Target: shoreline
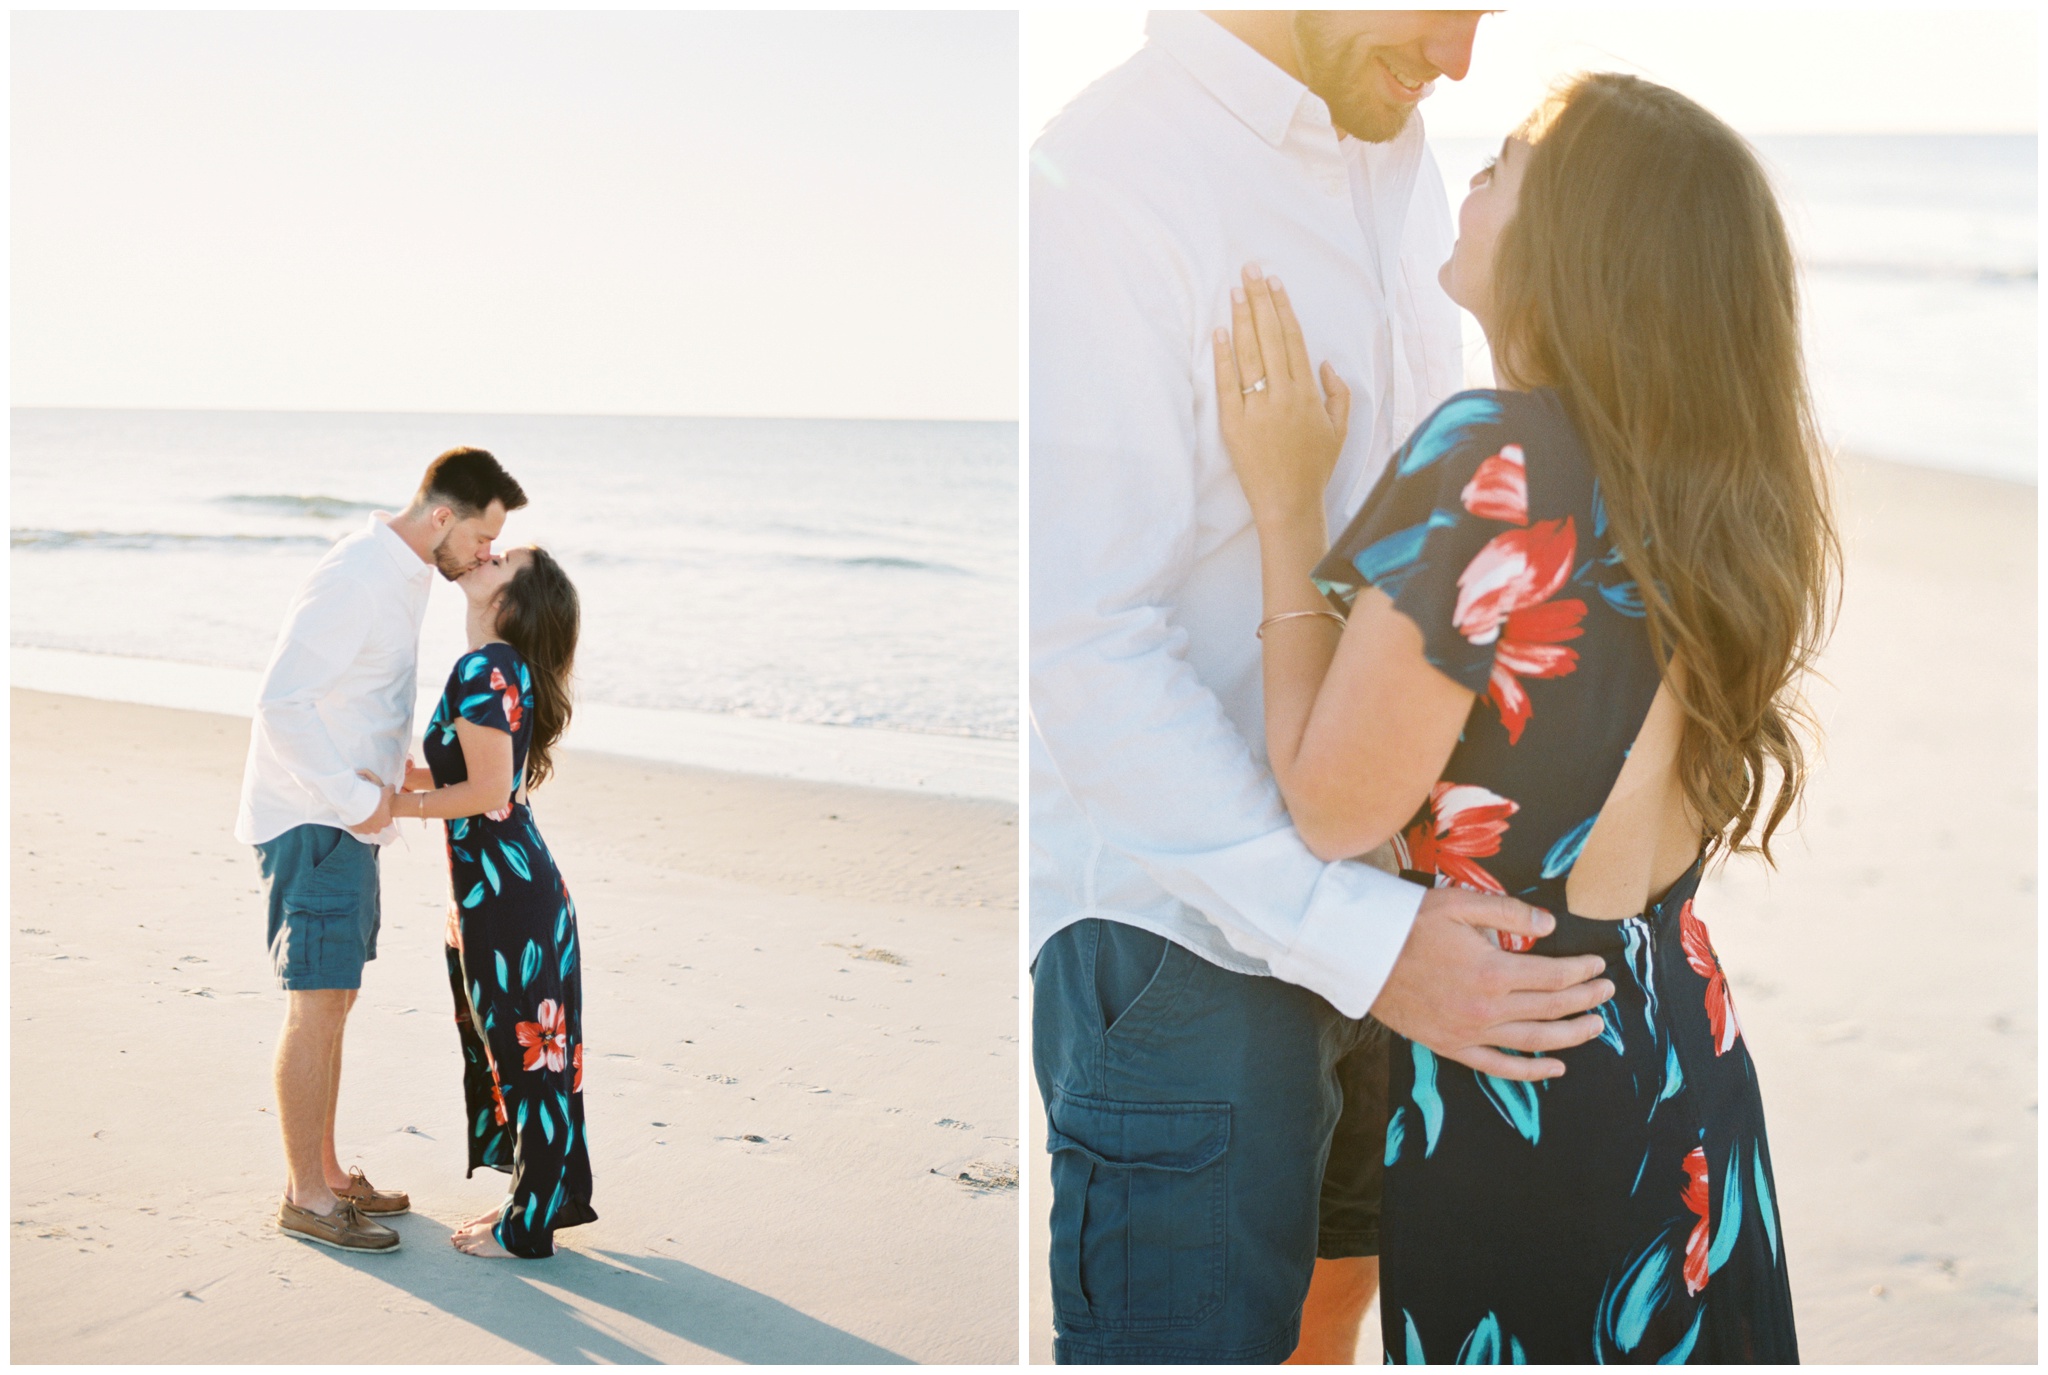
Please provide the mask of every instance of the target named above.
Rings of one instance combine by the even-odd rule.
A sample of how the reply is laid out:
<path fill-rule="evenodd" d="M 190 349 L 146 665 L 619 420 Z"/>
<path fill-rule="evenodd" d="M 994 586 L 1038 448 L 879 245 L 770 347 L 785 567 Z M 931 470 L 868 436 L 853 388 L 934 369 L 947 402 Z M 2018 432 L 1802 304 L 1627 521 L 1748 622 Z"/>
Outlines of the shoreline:
<path fill-rule="evenodd" d="M 643 708 L 580 702 L 561 748 L 738 774 L 1016 803 L 1018 796 L 1018 741 L 790 722 L 681 709 Z M 9 686 L 39 692 L 248 718 L 262 676 L 259 670 L 11 644 Z M 422 674 L 414 714 L 415 725 L 422 730 L 439 697 L 436 675 Z"/>
<path fill-rule="evenodd" d="M 439 837 L 410 826 L 382 854 L 383 928 L 348 1030 L 337 1139 L 343 1161 L 413 1198 L 396 1255 L 355 1257 L 279 1236 L 273 1222 L 281 1168 L 269 1062 L 284 1003 L 262 945 L 262 901 L 253 859 L 229 834 L 247 738 L 247 719 L 14 689 L 12 701 L 12 1359 L 23 1362 L 1003 1362 L 1014 1354 L 1017 1245 L 1016 810 L 1001 802 L 733 774 L 568 750 L 534 808 L 578 905 L 591 1062 L 585 1089 L 599 1221 L 563 1232 L 547 1262 L 475 1261 L 445 1244 L 452 1227 L 504 1195 L 504 1175 L 464 1176 L 461 1071 L 441 944 L 448 885 Z"/>

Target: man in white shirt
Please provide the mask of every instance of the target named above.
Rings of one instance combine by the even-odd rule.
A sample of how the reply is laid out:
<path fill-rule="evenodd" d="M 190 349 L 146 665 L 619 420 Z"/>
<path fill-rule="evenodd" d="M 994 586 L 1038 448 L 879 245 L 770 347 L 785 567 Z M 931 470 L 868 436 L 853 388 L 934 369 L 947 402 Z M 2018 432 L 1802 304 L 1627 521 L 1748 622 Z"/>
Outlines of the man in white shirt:
<path fill-rule="evenodd" d="M 1257 537 L 1218 430 L 1210 342 L 1247 262 L 1284 278 L 1312 350 L 1331 361 L 1354 395 L 1349 437 L 1326 493 L 1333 529 L 1359 506 L 1397 443 L 1461 382 L 1458 314 L 1436 280 L 1452 244 L 1446 196 L 1413 110 L 1437 75 L 1465 75 L 1478 12 L 1155 12 L 1143 51 L 1077 98 L 1033 147 L 1031 207 L 1031 714 L 1034 1057 L 1053 1150 L 1052 1279 L 1059 1359 L 1083 1362 L 1349 1361 L 1375 1285 L 1385 1050 L 1366 1042 L 1365 1012 L 1454 1060 L 1483 1047 L 1560 1048 L 1555 1020 L 1605 1000 L 1598 957 L 1554 961 L 1504 953 L 1486 930 L 1536 932 L 1549 920 L 1508 899 L 1414 886 L 1362 863 L 1320 863 L 1295 834 L 1263 755 Z M 1533 1078 L 1556 1062 L 1526 1060 Z"/>
<path fill-rule="evenodd" d="M 333 1142 L 344 1027 L 375 945 L 380 916 L 378 850 L 398 835 L 391 817 L 389 786 L 402 781 L 411 731 L 419 633 L 434 570 L 452 581 L 488 560 L 509 511 L 525 505 L 525 494 L 489 452 L 459 447 L 435 458 L 407 510 L 393 517 L 379 513 L 327 552 L 291 606 L 259 691 L 235 834 L 255 848 L 268 892 L 268 939 L 274 968 L 287 994 L 287 1012 L 273 1067 L 288 1173 L 278 1225 L 292 1235 L 350 1251 L 395 1251 L 400 1234 L 371 1218 L 408 1211 L 406 1194 L 374 1189 L 359 1171 L 343 1171 Z"/>

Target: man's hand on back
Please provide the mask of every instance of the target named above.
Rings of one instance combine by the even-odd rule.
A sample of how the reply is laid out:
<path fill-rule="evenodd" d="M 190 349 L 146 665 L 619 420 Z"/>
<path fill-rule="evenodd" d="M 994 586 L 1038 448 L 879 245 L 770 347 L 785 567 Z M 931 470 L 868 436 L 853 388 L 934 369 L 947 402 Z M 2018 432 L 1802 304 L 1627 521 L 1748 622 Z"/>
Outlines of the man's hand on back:
<path fill-rule="evenodd" d="M 1588 1013 L 1615 993 L 1599 955 L 1547 957 L 1504 951 L 1490 931 L 1532 938 L 1548 934 L 1555 924 L 1550 915 L 1506 897 L 1446 888 L 1427 893 L 1401 954 L 1371 1011 L 1384 1024 L 1441 1055 L 1500 1078 L 1527 1080 L 1552 1078 L 1565 1072 L 1561 1060 L 1507 1054 L 1501 1047 L 1539 1054 L 1585 1043 L 1601 1033 L 1602 1019 Z"/>

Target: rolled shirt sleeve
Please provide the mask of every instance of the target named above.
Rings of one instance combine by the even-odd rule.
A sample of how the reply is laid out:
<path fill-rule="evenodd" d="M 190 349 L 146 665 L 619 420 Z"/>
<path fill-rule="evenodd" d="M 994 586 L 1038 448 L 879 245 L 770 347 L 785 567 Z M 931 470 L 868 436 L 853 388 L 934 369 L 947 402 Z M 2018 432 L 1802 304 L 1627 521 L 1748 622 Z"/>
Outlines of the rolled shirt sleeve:
<path fill-rule="evenodd" d="M 1368 1011 L 1399 954 L 1425 891 L 1361 863 L 1322 863 L 1300 841 L 1269 770 L 1189 662 L 1174 606 L 1197 558 L 1196 426 L 1214 423 L 1210 384 L 1190 371 L 1190 341 L 1207 333 L 1170 238 L 1135 220 L 1129 201 L 1040 181 L 1032 193 L 1030 725 L 1057 778 L 1102 845 L 1126 855 L 1171 896 L 1206 918 L 1231 948 L 1356 1017 Z"/>

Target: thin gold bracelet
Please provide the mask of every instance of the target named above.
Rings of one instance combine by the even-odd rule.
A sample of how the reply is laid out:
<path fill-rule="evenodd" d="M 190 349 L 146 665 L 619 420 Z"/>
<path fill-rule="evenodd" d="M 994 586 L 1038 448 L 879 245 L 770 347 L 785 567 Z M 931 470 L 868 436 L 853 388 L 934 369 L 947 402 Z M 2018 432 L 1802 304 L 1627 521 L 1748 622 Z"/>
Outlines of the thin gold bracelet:
<path fill-rule="evenodd" d="M 1326 617 L 1336 622 L 1341 628 L 1347 624 L 1345 617 L 1333 610 L 1323 609 L 1285 612 L 1268 618 L 1261 622 L 1256 631 L 1256 637 L 1262 639 L 1266 628 L 1278 622 L 1291 619 L 1309 617 Z"/>

